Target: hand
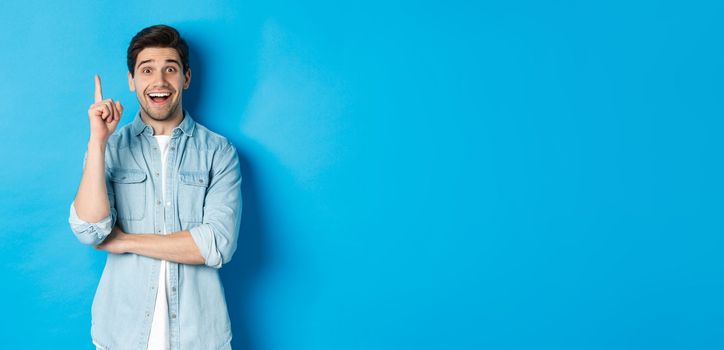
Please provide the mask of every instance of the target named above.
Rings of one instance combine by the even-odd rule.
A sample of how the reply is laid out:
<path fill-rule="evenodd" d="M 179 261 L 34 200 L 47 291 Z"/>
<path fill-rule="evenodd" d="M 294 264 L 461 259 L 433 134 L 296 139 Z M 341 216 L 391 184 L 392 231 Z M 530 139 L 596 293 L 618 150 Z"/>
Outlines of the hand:
<path fill-rule="evenodd" d="M 118 254 L 122 254 L 128 252 L 125 244 L 126 240 L 127 233 L 123 232 L 118 226 L 114 226 L 111 232 L 101 244 L 95 246 L 95 249 L 100 250 L 104 250 L 110 253 Z"/>
<path fill-rule="evenodd" d="M 120 120 L 123 108 L 119 101 L 114 102 L 112 99 L 103 100 L 100 77 L 96 74 L 95 79 L 95 103 L 90 106 L 88 110 L 88 114 L 90 122 L 91 136 L 91 140 L 99 141 L 104 144 L 110 136 L 115 130 Z"/>

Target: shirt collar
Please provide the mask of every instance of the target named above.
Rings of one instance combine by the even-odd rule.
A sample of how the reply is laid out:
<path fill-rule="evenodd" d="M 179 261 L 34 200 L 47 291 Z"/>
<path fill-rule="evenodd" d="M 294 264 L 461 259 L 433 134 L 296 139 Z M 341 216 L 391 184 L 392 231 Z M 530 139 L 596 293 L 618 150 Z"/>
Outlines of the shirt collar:
<path fill-rule="evenodd" d="M 195 122 L 190 115 L 185 109 L 184 111 L 184 117 L 181 123 L 172 131 L 172 135 L 176 133 L 176 129 L 178 129 L 189 137 L 192 136 L 195 129 Z M 142 119 L 139 111 L 136 115 L 132 123 L 132 127 L 133 133 L 137 136 L 145 131 L 150 135 L 154 134 L 151 126 L 145 123 Z"/>

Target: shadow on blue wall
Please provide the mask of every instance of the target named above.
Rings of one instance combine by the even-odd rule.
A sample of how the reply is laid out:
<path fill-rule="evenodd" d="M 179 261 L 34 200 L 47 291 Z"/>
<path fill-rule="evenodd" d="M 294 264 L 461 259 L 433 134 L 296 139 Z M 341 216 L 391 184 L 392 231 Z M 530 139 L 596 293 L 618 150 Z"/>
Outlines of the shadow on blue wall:
<path fill-rule="evenodd" d="M 234 349 L 257 349 L 251 331 L 253 320 L 251 313 L 251 293 L 260 274 L 267 262 L 268 257 L 265 238 L 265 217 L 261 200 L 260 187 L 257 183 L 253 165 L 248 154 L 241 146 L 240 140 L 243 136 L 239 133 L 233 134 L 224 133 L 223 135 L 233 142 L 238 151 L 242 178 L 242 188 L 243 208 L 241 225 L 238 238 L 237 249 L 231 261 L 221 269 L 220 273 L 225 292 L 227 304 L 231 320 L 233 337 L 232 344 Z M 208 77 L 205 73 L 206 69 L 204 57 L 198 53 L 204 52 L 202 43 L 194 40 L 192 36 L 187 36 L 186 40 L 191 48 L 189 57 L 192 69 L 192 83 L 189 89 L 184 94 L 184 108 L 187 108 L 197 121 L 204 125 L 205 117 L 200 111 L 205 110 L 204 106 L 203 93 Z M 228 113 L 232 118 L 236 113 Z M 234 101 L 236 103 L 249 101 Z"/>

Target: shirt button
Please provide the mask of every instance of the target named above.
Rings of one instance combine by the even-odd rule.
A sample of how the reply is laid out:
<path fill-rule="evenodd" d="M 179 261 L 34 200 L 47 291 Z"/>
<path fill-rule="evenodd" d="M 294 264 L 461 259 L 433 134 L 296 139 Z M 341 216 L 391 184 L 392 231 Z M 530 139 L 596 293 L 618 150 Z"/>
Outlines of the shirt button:
<path fill-rule="evenodd" d="M 200 178 L 199 183 L 203 183 L 204 181 L 205 180 L 201 179 Z"/>
<path fill-rule="evenodd" d="M 175 292 L 176 291 L 176 287 L 172 287 L 172 291 Z"/>
<path fill-rule="evenodd" d="M 174 319 L 176 318 L 176 314 L 172 314 L 171 316 L 173 320 Z"/>
<path fill-rule="evenodd" d="M 170 150 L 175 150 L 175 147 L 171 146 L 173 147 L 170 147 Z"/>
<path fill-rule="evenodd" d="M 159 199 L 157 202 L 157 205 L 160 205 L 161 203 L 161 202 Z"/>
<path fill-rule="evenodd" d="M 157 176 L 159 176 L 159 173 L 157 172 L 154 174 Z"/>

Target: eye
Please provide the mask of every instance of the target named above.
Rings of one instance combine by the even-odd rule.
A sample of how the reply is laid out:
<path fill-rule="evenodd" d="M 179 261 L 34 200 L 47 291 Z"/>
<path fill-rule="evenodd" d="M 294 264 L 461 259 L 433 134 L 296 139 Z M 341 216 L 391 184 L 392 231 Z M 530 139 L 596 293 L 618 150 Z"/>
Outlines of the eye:
<path fill-rule="evenodd" d="M 168 73 L 172 73 L 176 72 L 176 68 L 174 67 L 168 67 L 167 70 Z"/>
<path fill-rule="evenodd" d="M 151 69 L 149 68 L 143 68 L 142 71 L 142 73 L 147 74 L 151 73 Z"/>

